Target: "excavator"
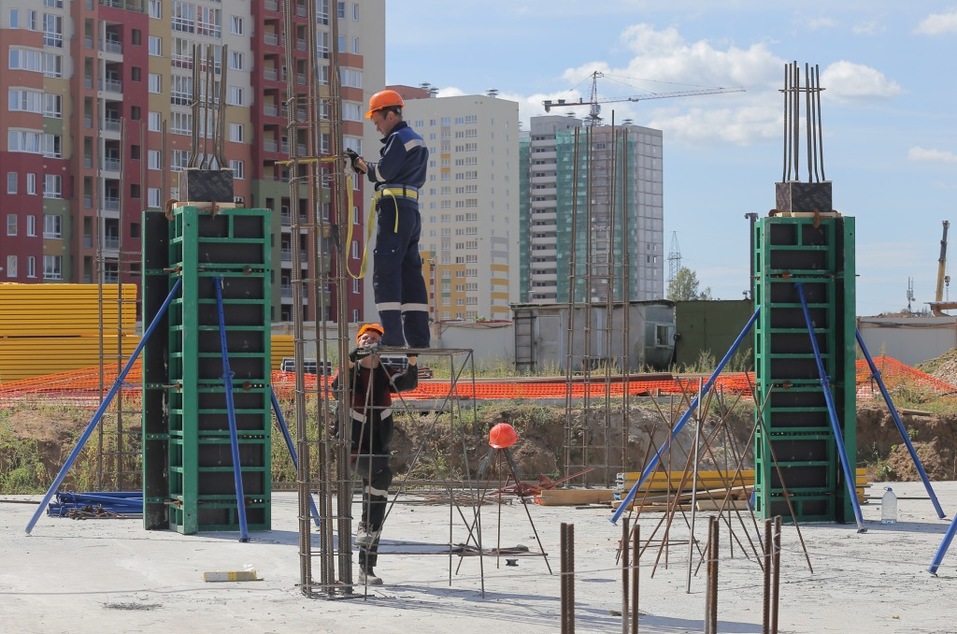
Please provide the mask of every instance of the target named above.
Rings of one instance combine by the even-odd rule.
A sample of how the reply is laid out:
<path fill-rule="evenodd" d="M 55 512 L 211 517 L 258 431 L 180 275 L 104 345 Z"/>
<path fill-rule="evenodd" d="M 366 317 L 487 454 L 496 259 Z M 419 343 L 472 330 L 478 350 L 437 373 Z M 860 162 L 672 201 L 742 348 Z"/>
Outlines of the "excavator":
<path fill-rule="evenodd" d="M 946 265 L 947 235 L 950 221 L 944 220 L 943 225 L 942 237 L 940 243 L 940 253 L 938 261 L 938 269 L 935 293 L 935 301 L 929 303 L 933 316 L 942 317 L 949 316 L 942 311 L 957 308 L 957 302 L 947 302 L 943 301 L 944 287 L 949 285 L 950 278 L 946 274 Z"/>

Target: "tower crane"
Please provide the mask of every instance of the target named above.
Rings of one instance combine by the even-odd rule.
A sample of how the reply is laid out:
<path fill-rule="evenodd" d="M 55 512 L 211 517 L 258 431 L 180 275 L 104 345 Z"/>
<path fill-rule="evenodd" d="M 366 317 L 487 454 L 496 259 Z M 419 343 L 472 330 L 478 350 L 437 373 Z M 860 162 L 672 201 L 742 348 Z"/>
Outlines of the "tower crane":
<path fill-rule="evenodd" d="M 940 252 L 938 262 L 938 267 L 935 294 L 935 301 L 930 303 L 931 312 L 935 316 L 948 316 L 942 311 L 957 308 L 957 302 L 944 301 L 944 288 L 945 284 L 949 286 L 950 277 L 946 275 L 946 267 L 947 235 L 950 222 L 945 219 L 942 223 L 942 237 L 940 243 Z"/>
<path fill-rule="evenodd" d="M 590 98 L 587 102 L 580 98 L 577 102 L 560 99 L 554 101 L 546 99 L 543 103 L 546 114 L 554 107 L 574 107 L 584 105 L 589 105 L 589 120 L 593 123 L 598 123 L 600 119 L 601 104 L 623 102 L 635 102 L 647 100 L 728 93 L 735 92 L 745 92 L 744 87 L 735 87 L 729 88 L 717 87 L 658 93 L 650 93 L 625 98 L 607 99 L 598 99 L 597 82 L 598 78 L 603 77 L 603 72 L 595 71 L 591 74 L 592 80 Z"/>

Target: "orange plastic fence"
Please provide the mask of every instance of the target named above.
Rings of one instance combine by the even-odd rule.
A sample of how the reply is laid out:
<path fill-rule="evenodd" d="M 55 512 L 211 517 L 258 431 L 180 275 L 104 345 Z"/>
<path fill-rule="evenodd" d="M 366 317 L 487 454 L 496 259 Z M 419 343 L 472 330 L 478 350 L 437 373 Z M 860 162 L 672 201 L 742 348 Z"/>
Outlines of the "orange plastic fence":
<path fill-rule="evenodd" d="M 119 370 L 105 370 L 102 379 L 98 368 L 89 368 L 0 384 L 0 404 L 7 405 L 39 399 L 87 405 L 115 385 Z M 566 398 L 567 382 L 563 377 L 551 380 L 514 378 L 506 380 L 479 380 L 474 383 L 461 381 L 452 386 L 450 381 L 438 379 L 421 380 L 416 390 L 403 393 L 403 398 L 440 400 L 449 397 L 480 400 L 513 399 L 545 400 Z M 630 395 L 694 394 L 708 376 L 675 376 L 663 380 L 659 373 L 645 378 L 641 375 L 632 376 L 626 384 L 618 379 L 607 384 L 601 379 L 571 382 L 571 397 L 576 399 L 588 396 L 594 398 L 623 396 L 626 385 Z M 936 396 L 957 395 L 957 387 L 886 356 L 875 357 L 875 364 L 888 389 L 892 391 L 902 385 Z M 714 390 L 752 397 L 753 373 L 724 373 L 715 380 Z M 877 385 L 865 360 L 857 361 L 856 385 L 859 398 L 879 396 Z M 272 375 L 272 384 L 279 398 L 292 396 L 295 385 L 295 374 L 276 371 Z M 124 394 L 140 392 L 141 368 L 137 361 L 126 376 L 122 387 Z M 319 380 L 326 389 L 330 381 L 329 377 L 306 374 L 305 390 L 315 392 Z"/>

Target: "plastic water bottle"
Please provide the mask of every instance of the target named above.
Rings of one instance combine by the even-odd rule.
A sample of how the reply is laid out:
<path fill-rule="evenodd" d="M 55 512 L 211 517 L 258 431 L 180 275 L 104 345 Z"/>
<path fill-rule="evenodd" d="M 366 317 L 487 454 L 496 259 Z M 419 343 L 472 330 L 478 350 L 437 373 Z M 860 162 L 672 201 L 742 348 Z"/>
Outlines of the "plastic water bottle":
<path fill-rule="evenodd" d="M 882 497 L 881 508 L 881 524 L 894 524 L 897 520 L 897 498 L 891 487 L 887 487 Z"/>

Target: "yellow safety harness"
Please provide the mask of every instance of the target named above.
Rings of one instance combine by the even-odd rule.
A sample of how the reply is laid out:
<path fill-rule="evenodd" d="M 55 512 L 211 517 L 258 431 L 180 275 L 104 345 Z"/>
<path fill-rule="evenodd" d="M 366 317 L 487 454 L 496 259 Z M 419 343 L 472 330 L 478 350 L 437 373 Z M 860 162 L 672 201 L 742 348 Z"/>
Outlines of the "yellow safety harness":
<path fill-rule="evenodd" d="M 367 248 L 371 238 L 374 226 L 375 210 L 379 200 L 386 196 L 391 198 L 396 210 L 394 225 L 393 229 L 394 233 L 398 233 L 398 204 L 396 200 L 397 196 L 405 197 L 414 200 L 418 200 L 418 192 L 415 188 L 402 187 L 378 189 L 374 192 L 370 200 L 370 212 L 367 217 L 367 223 L 366 236 L 360 261 L 360 269 L 358 274 L 353 274 L 347 263 L 346 270 L 353 279 L 362 279 L 367 273 Z M 354 205 L 353 175 L 347 174 L 348 208 L 352 209 Z M 352 243 L 353 231 L 353 225 L 350 221 L 346 241 L 347 245 Z"/>

